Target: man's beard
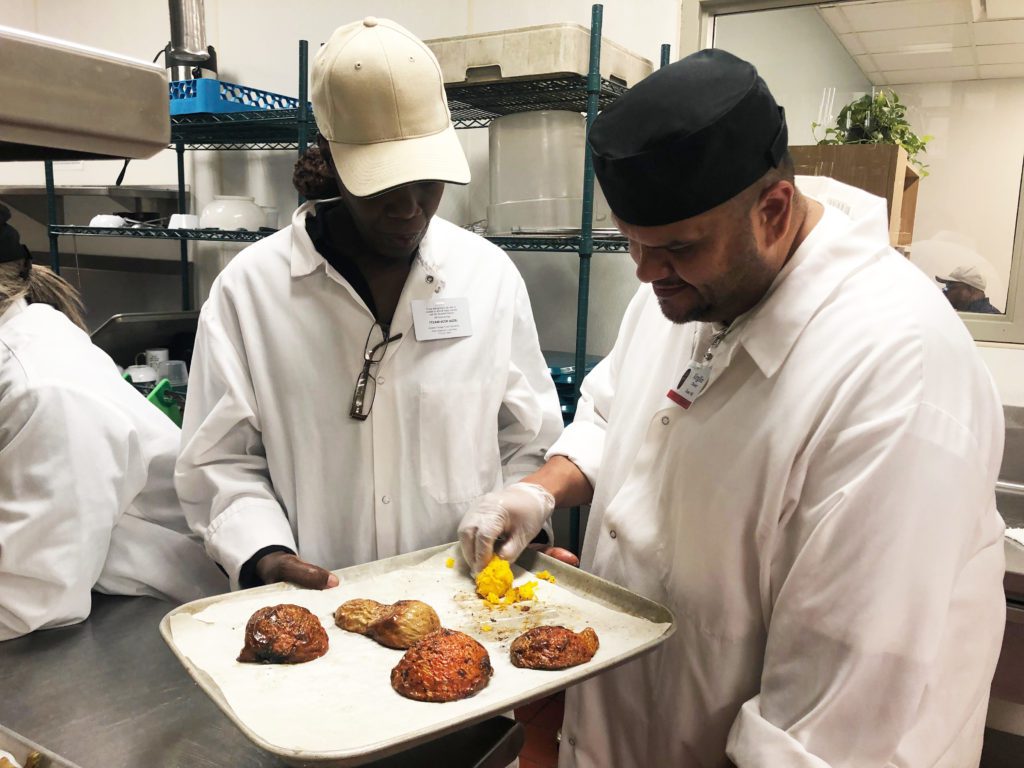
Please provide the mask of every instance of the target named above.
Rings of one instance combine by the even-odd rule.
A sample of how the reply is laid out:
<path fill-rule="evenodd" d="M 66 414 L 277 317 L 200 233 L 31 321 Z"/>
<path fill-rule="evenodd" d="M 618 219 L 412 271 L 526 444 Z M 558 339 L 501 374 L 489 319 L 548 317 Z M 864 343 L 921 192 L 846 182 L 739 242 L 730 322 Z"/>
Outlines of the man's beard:
<path fill-rule="evenodd" d="M 700 298 L 699 303 L 685 310 L 676 310 L 669 303 L 659 300 L 659 307 L 666 318 L 677 325 L 694 321 L 709 322 L 730 322 L 757 303 L 767 290 L 774 277 L 758 249 L 749 221 L 745 221 L 746 226 L 736 237 L 737 242 L 731 245 L 732 254 L 726 271 L 712 282 L 704 285 L 699 290 L 694 287 Z"/>

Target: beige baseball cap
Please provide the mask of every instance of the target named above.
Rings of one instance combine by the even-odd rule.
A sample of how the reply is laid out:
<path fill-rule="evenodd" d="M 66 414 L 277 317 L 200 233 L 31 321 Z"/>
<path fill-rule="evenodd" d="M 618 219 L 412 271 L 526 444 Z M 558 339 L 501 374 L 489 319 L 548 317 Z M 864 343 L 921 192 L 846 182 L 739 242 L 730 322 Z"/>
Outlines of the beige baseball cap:
<path fill-rule="evenodd" d="M 329 143 L 331 154 L 345 187 L 355 196 L 368 197 L 406 183 L 429 180 L 463 184 L 470 182 L 470 168 L 451 121 L 440 66 L 429 48 L 401 25 L 386 19 L 370 17 L 337 28 L 315 57 L 311 74 L 311 99 L 319 131 Z"/>
<path fill-rule="evenodd" d="M 944 284 L 956 282 L 965 284 L 979 290 L 984 291 L 986 287 L 986 281 L 984 277 L 978 269 L 972 266 L 961 266 L 952 270 L 948 277 L 942 277 L 936 276 L 936 280 Z"/>

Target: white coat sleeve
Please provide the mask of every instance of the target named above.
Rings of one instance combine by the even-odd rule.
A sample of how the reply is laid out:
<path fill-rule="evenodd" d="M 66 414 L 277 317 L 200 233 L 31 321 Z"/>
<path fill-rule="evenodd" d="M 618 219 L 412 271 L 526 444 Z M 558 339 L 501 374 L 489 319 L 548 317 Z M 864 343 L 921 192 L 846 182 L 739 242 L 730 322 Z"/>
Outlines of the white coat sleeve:
<path fill-rule="evenodd" d="M 557 393 L 540 349 L 534 318 L 525 285 L 517 275 L 509 365 L 505 389 L 499 414 L 498 438 L 505 485 L 515 482 L 538 469 L 543 463 L 546 452 L 562 431 L 561 413 Z"/>
<path fill-rule="evenodd" d="M 597 364 L 593 370 L 585 377 L 581 385 L 580 396 L 573 422 L 566 427 L 561 436 L 547 453 L 546 460 L 556 456 L 565 456 L 583 472 L 591 486 L 595 486 L 602 458 L 607 420 L 607 413 L 614 396 L 614 391 L 611 359 L 607 358 Z"/>
<path fill-rule="evenodd" d="M 762 593 L 772 596 L 765 608 L 768 633 L 759 695 L 745 702 L 731 730 L 726 751 L 738 768 L 887 766 L 928 697 L 942 696 L 942 690 L 929 690 L 930 670 L 952 650 L 939 644 L 940 637 L 977 636 L 978 642 L 955 653 L 996 657 L 1002 616 L 1002 538 L 992 499 L 994 478 L 978 457 L 984 455 L 971 432 L 946 413 L 927 403 L 910 404 L 827 432 L 808 448 L 805 479 L 773 532 L 765 534 L 770 571 L 762 570 Z M 973 700 L 951 700 L 940 705 L 956 709 L 949 722 L 964 722 L 987 696 L 989 680 L 977 680 Z M 949 617 L 951 603 L 971 607 Z M 937 742 L 956 734 L 932 734 Z M 977 631 L 957 625 L 966 619 Z"/>
<path fill-rule="evenodd" d="M 215 288 L 202 311 L 193 355 L 188 397 L 182 427 L 182 447 L 175 472 L 176 488 L 192 530 L 202 537 L 208 553 L 228 574 L 232 588 L 236 590 L 242 565 L 262 548 L 277 545 L 297 551 L 295 537 L 272 486 L 262 437 L 260 416 L 233 309 L 224 291 Z"/>
<path fill-rule="evenodd" d="M 0 400 L 0 640 L 11 639 L 44 627 L 63 626 L 85 620 L 91 609 L 91 589 L 101 574 L 122 503 L 119 495 L 122 484 L 122 468 L 128 464 L 127 435 L 119 433 L 115 413 L 99 413 L 100 404 L 84 400 L 57 386 L 6 392 Z"/>

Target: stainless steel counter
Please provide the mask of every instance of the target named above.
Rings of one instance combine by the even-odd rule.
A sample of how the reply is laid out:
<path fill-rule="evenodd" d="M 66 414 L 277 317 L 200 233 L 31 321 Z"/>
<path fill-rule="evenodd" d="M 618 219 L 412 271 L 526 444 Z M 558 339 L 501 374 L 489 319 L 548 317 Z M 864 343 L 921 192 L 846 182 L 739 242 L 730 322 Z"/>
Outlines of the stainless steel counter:
<path fill-rule="evenodd" d="M 92 615 L 86 622 L 72 627 L 35 632 L 23 638 L 0 643 L 0 724 L 85 768 L 230 767 L 277 768 L 283 764 L 251 743 L 193 683 L 159 636 L 158 623 L 171 605 L 148 598 L 112 597 L 94 594 Z M 377 768 L 426 766 L 444 763 L 451 768 L 505 766 L 517 755 L 523 741 L 522 726 L 504 718 L 494 718 L 371 766 Z"/>
<path fill-rule="evenodd" d="M 1007 527 L 1024 527 L 1024 483 L 1000 480 L 996 487 L 997 506 Z M 1004 546 L 1006 559 L 1006 573 L 1004 579 L 1004 587 L 1009 598 L 1019 601 L 1024 601 L 1024 547 L 1006 539 Z M 1023 444 L 1018 434 L 1020 430 L 1008 430 L 1007 451 L 1004 455 L 1003 471 L 1007 471 L 1009 463 L 1015 478 L 1021 476 L 1019 469 L 1024 458 L 1024 452 L 1020 448 Z M 1010 434 L 1015 436 L 1015 440 L 1010 440 Z M 1012 457 L 1009 451 L 1013 448 Z"/>
<path fill-rule="evenodd" d="M 1024 602 L 1024 547 L 1009 540 L 1005 540 L 1004 545 L 1006 560 L 1006 572 L 1004 578 L 1004 588 L 1009 598 L 1019 601 Z"/>

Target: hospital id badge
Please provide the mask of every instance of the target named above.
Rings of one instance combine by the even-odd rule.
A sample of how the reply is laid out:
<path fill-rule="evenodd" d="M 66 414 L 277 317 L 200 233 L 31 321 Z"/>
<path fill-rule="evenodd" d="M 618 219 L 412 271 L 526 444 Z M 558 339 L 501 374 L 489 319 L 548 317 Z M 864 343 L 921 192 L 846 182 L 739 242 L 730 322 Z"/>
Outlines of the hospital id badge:
<path fill-rule="evenodd" d="M 688 409 L 706 387 L 710 378 L 711 365 L 691 361 L 676 387 L 667 391 L 667 397 L 684 409 Z"/>
<path fill-rule="evenodd" d="M 420 342 L 434 340 L 464 337 L 472 335 L 469 301 L 466 297 L 437 299 L 429 301 L 412 300 L 411 305 L 416 338 Z"/>

